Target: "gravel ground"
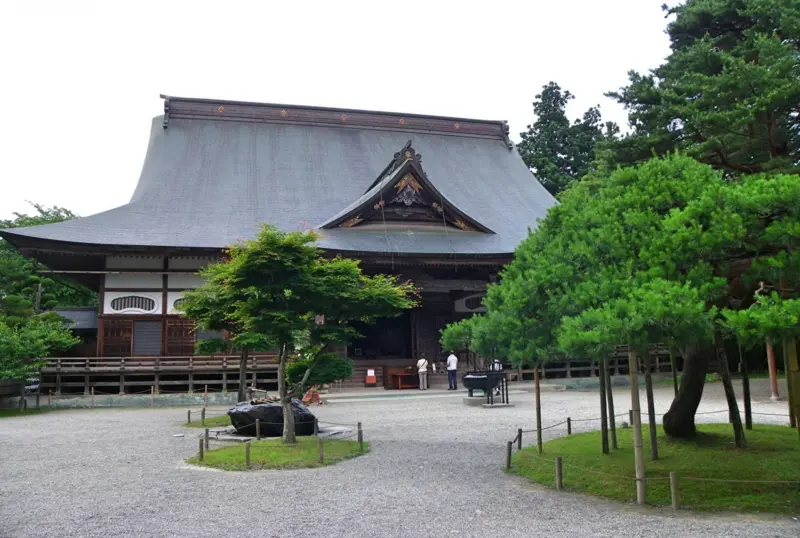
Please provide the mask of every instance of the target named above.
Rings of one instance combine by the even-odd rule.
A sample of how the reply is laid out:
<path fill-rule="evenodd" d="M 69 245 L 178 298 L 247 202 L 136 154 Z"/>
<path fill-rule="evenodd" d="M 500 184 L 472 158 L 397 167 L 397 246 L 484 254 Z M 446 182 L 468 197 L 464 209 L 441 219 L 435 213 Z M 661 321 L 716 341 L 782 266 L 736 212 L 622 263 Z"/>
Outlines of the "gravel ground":
<path fill-rule="evenodd" d="M 365 437 L 373 444 L 371 454 L 322 469 L 242 473 L 197 469 L 182 462 L 196 451 L 198 431 L 181 428 L 186 408 L 61 411 L 32 417 L 3 419 L 0 426 L 0 537 L 104 536 L 284 536 L 347 537 L 426 536 L 568 536 L 799 537 L 800 522 L 792 517 L 676 513 L 656 508 L 642 508 L 544 489 L 502 472 L 505 442 L 514 436 L 517 427 L 530 428 L 534 424 L 532 398 L 528 393 L 512 394 L 513 408 L 487 409 L 463 406 L 459 396 L 446 392 L 440 397 L 335 402 L 313 410 L 323 422 L 364 422 Z M 544 392 L 543 403 L 544 424 L 597 415 L 597 392 Z M 786 413 L 786 404 L 766 402 L 766 384 L 757 382 L 755 412 Z M 721 385 L 707 386 L 701 412 L 725 408 Z M 656 390 L 657 411 L 665 411 L 671 399 L 671 387 L 661 386 Z M 618 412 L 626 412 L 629 406 L 624 388 L 618 388 L 615 399 Z M 596 424 L 585 422 L 575 424 L 575 431 L 595 429 Z M 786 419 L 762 415 L 759 422 L 785 423 Z M 560 427 L 545 431 L 545 439 L 564 434 Z M 704 421 L 725 421 L 724 414 L 703 416 Z"/>

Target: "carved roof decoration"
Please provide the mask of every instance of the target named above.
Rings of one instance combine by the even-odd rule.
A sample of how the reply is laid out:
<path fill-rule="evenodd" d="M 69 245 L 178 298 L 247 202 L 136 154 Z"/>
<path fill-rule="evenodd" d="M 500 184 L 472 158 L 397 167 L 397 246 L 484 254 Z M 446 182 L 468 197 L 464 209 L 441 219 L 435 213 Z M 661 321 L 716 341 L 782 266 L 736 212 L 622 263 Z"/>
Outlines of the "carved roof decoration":
<path fill-rule="evenodd" d="M 432 224 L 440 224 L 444 227 L 453 226 L 462 230 L 494 234 L 492 230 L 462 210 L 443 195 L 434 185 L 423 170 L 421 155 L 416 152 L 410 139 L 401 150 L 395 153 L 392 161 L 361 197 L 335 216 L 321 224 L 320 228 L 329 229 L 341 227 L 352 228 L 360 224 L 372 221 L 387 223 L 386 211 L 392 210 L 391 221 L 400 217 L 404 223 L 425 222 Z M 402 208 L 416 208 L 416 211 L 406 211 Z M 440 218 L 430 218 L 438 214 Z"/>

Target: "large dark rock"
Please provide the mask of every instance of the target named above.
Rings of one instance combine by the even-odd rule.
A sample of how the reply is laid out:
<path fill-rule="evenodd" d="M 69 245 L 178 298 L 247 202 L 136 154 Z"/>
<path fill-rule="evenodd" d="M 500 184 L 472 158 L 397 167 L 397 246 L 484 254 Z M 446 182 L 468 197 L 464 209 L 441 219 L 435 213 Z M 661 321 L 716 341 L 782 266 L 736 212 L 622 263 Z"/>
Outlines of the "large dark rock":
<path fill-rule="evenodd" d="M 241 402 L 227 412 L 231 419 L 231 423 L 240 435 L 256 436 L 255 420 L 260 420 L 260 432 L 262 437 L 280 437 L 283 433 L 283 412 L 280 402 L 255 403 Z M 293 399 L 292 403 L 295 425 L 295 435 L 313 435 L 315 418 L 308 408 L 299 399 Z"/>

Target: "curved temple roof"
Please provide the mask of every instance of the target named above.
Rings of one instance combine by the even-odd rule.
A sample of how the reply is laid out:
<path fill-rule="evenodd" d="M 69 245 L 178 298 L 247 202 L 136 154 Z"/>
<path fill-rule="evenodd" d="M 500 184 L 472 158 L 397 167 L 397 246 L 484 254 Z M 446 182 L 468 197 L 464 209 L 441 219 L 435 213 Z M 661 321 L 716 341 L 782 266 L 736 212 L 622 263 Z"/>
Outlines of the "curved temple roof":
<path fill-rule="evenodd" d="M 478 232 L 396 223 L 389 227 L 324 227 L 319 245 L 329 250 L 366 253 L 508 255 L 556 202 L 531 174 L 508 139 L 505 123 L 390 113 L 176 98 L 165 98 L 165 114 L 153 119 L 149 144 L 138 184 L 129 203 L 102 213 L 67 222 L 0 232 L 7 239 L 43 240 L 90 245 L 138 247 L 220 248 L 255 235 L 263 221 L 288 231 L 312 228 L 335 221 L 386 176 L 393 156 L 411 140 L 415 150 L 424 156 L 424 172 L 433 187 L 456 210 L 484 228 Z"/>

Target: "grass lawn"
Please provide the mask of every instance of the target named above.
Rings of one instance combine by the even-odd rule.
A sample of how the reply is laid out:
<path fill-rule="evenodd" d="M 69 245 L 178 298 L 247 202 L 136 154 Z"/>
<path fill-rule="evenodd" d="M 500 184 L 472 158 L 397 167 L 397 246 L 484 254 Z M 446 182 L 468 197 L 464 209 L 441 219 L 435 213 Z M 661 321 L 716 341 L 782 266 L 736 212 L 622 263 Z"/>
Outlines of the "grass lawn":
<path fill-rule="evenodd" d="M 208 428 L 223 427 L 231 425 L 230 417 L 227 415 L 208 417 L 205 419 L 204 426 L 201 421 L 199 413 L 192 413 L 192 423 L 184 423 L 183 425 L 187 427 L 202 428 Z"/>
<path fill-rule="evenodd" d="M 299 436 L 297 445 L 284 445 L 280 438 L 257 441 L 251 441 L 251 469 L 291 469 L 319 467 L 323 465 L 319 463 L 318 442 L 317 437 Z M 191 457 L 187 462 L 227 470 L 247 470 L 245 462 L 245 448 L 243 443 L 238 443 L 233 446 L 213 449 L 205 453 L 203 462 L 198 461 L 197 456 Z M 324 440 L 324 466 L 329 465 L 361 455 L 358 442 L 350 440 Z M 368 443 L 364 442 L 366 453 L 368 450 Z"/>
<path fill-rule="evenodd" d="M 698 478 L 709 478 L 727 480 L 778 481 L 800 481 L 800 437 L 797 430 L 784 426 L 755 425 L 753 430 L 745 432 L 748 448 L 743 450 L 734 447 L 732 428 L 729 424 L 700 424 L 697 437 L 693 442 L 667 439 L 659 426 L 658 433 L 659 461 L 650 460 L 649 428 L 643 428 L 648 505 L 670 505 L 669 471 L 677 472 L 681 507 L 702 510 L 730 510 L 800 514 L 800 483 L 782 484 L 761 482 L 745 483 L 692 480 Z M 513 454 L 511 472 L 543 485 L 555 487 L 555 456 L 562 456 L 564 489 L 602 496 L 621 501 L 636 501 L 634 464 L 631 429 L 617 429 L 619 449 L 604 456 L 601 452 L 601 439 L 599 431 L 562 437 L 545 443 L 543 456 L 538 456 L 535 445 Z"/>
<path fill-rule="evenodd" d="M 16 409 L 0 409 L 0 418 L 12 417 L 23 416 L 36 415 L 47 412 L 52 410 L 49 408 L 42 408 L 38 409 L 31 409 L 21 412 Z"/>

